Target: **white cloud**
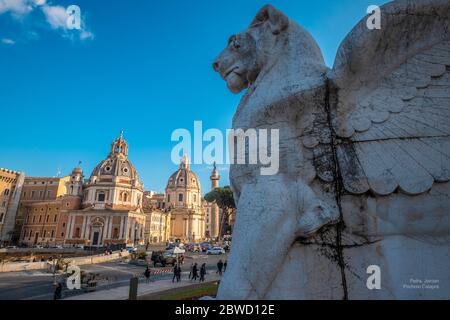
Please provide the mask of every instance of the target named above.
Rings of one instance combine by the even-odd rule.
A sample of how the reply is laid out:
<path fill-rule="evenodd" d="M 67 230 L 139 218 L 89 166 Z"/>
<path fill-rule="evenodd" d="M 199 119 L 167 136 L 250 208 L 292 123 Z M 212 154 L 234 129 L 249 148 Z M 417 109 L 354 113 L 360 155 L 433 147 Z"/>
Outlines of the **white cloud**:
<path fill-rule="evenodd" d="M 67 28 L 67 21 L 69 17 L 67 13 L 65 8 L 61 6 L 53 6 L 46 5 L 42 6 L 42 11 L 43 11 L 47 21 L 49 23 L 52 28 L 56 29 L 61 28 L 63 29 Z"/>
<path fill-rule="evenodd" d="M 83 40 L 90 39 L 94 39 L 94 35 L 90 31 L 82 30 L 80 34 L 80 39 Z"/>
<path fill-rule="evenodd" d="M 13 15 L 17 17 L 20 17 L 32 11 L 33 9 L 33 3 L 29 0 L 0 0 L 0 14 L 1 14 L 9 12 Z"/>
<path fill-rule="evenodd" d="M 68 29 L 67 23 L 69 16 L 65 7 L 59 6 L 54 6 L 43 4 L 41 8 L 45 16 L 47 21 L 53 29 L 60 29 L 64 32 L 64 36 L 71 37 L 69 32 L 76 32 L 76 31 Z M 84 21 L 81 21 L 81 28 L 82 29 L 78 30 L 80 40 L 94 39 L 93 33 L 87 30 L 86 30 Z"/>
<path fill-rule="evenodd" d="M 83 19 L 81 19 L 81 30 L 69 30 L 67 23 L 69 16 L 66 11 L 65 7 L 58 5 L 52 5 L 45 0 L 0 0 L 0 14 L 7 13 L 11 13 L 14 17 L 19 18 L 23 17 L 38 8 L 42 11 L 48 24 L 49 24 L 52 29 L 59 30 L 63 37 L 73 39 L 78 36 L 80 40 L 94 39 L 94 34 L 87 29 Z"/>
<path fill-rule="evenodd" d="M 15 41 L 11 39 L 7 38 L 3 38 L 1 41 L 3 44 L 8 45 L 14 45 L 15 43 Z"/>

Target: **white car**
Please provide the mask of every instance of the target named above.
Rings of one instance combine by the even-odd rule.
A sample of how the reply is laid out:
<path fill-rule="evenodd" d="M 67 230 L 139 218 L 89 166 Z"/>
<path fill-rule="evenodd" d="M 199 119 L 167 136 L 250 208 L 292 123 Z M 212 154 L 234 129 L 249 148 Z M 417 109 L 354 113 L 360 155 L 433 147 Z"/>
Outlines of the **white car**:
<path fill-rule="evenodd" d="M 207 251 L 207 255 L 218 255 L 225 254 L 225 250 L 223 248 L 219 247 L 214 247 L 208 250 Z"/>
<path fill-rule="evenodd" d="M 138 250 L 138 248 L 133 246 L 127 246 L 126 249 L 129 253 L 136 253 Z"/>

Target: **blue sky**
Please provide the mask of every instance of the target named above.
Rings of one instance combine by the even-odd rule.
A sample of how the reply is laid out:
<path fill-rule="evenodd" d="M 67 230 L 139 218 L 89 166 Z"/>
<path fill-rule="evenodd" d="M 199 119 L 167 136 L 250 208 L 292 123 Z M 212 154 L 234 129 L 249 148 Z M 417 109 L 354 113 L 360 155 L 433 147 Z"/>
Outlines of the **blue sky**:
<path fill-rule="evenodd" d="M 0 0 L 0 104 L 2 133 L 0 137 L 0 167 L 23 171 L 29 176 L 55 176 L 58 169 L 67 175 L 80 159 L 86 175 L 108 154 L 110 144 L 123 128 L 130 149 L 129 157 L 139 172 L 147 190 L 163 191 L 168 178 L 178 167 L 171 162 L 170 153 L 175 143 L 170 140 L 172 131 L 178 128 L 193 130 L 194 120 L 202 120 L 204 129 L 212 128 L 225 129 L 230 127 L 232 117 L 240 97 L 229 92 L 225 84 L 211 68 L 212 61 L 224 47 L 229 36 L 246 28 L 256 13 L 268 1 L 206 0 L 140 0 L 118 1 L 83 0 L 58 1 L 30 0 Z M 372 4 L 381 5 L 387 1 L 363 0 L 273 0 L 273 4 L 310 31 L 321 47 L 328 65 L 332 65 L 337 48 L 345 36 L 366 13 L 367 7 Z M 82 30 L 67 30 L 61 23 L 61 8 L 75 3 L 81 8 Z M 210 167 L 197 165 L 192 167 L 200 177 L 204 191 L 208 191 Z M 221 185 L 228 184 L 228 171 L 223 167 Z"/>

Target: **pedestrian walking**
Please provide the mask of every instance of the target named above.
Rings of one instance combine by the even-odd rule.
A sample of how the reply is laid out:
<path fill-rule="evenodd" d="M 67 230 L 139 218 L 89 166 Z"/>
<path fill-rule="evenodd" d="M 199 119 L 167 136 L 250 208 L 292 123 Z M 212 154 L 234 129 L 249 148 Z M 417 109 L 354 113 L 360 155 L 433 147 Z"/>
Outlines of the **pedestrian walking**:
<path fill-rule="evenodd" d="M 221 259 L 220 259 L 217 264 L 217 269 L 218 269 L 216 273 L 219 273 L 220 277 L 222 275 L 222 271 L 224 264 Z"/>
<path fill-rule="evenodd" d="M 179 264 L 177 267 L 177 282 L 180 282 L 181 280 L 181 271 L 182 273 L 181 268 L 181 267 Z"/>
<path fill-rule="evenodd" d="M 193 272 L 192 279 L 194 281 L 196 281 L 198 277 L 198 267 L 196 262 L 193 267 L 193 271 L 192 274 Z"/>
<path fill-rule="evenodd" d="M 173 276 L 172 281 L 174 284 L 175 280 L 175 279 L 179 279 L 177 278 L 178 268 L 176 264 L 175 264 L 173 268 Z"/>
<path fill-rule="evenodd" d="M 146 279 L 146 283 L 149 283 L 150 281 L 150 277 L 151 273 L 149 267 L 147 266 L 145 271 L 144 274 L 144 275 Z"/>
<path fill-rule="evenodd" d="M 54 300 L 58 300 L 62 298 L 62 285 L 61 283 L 57 283 L 54 293 Z"/>
<path fill-rule="evenodd" d="M 205 281 L 206 267 L 206 263 L 203 263 L 200 270 L 200 278 L 199 282 L 203 282 Z"/>
<path fill-rule="evenodd" d="M 191 279 L 193 275 L 193 271 L 194 263 L 191 263 L 189 277 L 189 281 Z"/>
<path fill-rule="evenodd" d="M 227 261 L 226 259 L 223 265 L 223 271 L 225 274 L 227 267 Z"/>

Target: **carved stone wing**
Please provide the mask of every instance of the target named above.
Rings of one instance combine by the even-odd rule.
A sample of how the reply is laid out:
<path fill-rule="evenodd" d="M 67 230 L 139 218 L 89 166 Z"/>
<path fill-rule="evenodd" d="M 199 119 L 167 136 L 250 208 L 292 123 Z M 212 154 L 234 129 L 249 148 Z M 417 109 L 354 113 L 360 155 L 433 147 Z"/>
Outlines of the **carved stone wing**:
<path fill-rule="evenodd" d="M 346 192 L 361 194 L 370 190 L 379 195 L 388 195 L 399 189 L 406 194 L 419 194 L 427 191 L 437 182 L 446 182 L 450 180 L 450 2 L 446 0 L 424 0 L 420 1 L 396 1 L 382 7 L 382 30 L 368 30 L 365 20 L 361 21 L 346 38 L 340 48 L 330 78 L 329 108 L 333 131 L 332 148 L 316 143 L 314 151 L 316 164 L 333 163 L 325 160 L 334 154 L 337 159 L 339 174 Z M 334 169 L 316 165 L 318 176 L 326 179 Z"/>

